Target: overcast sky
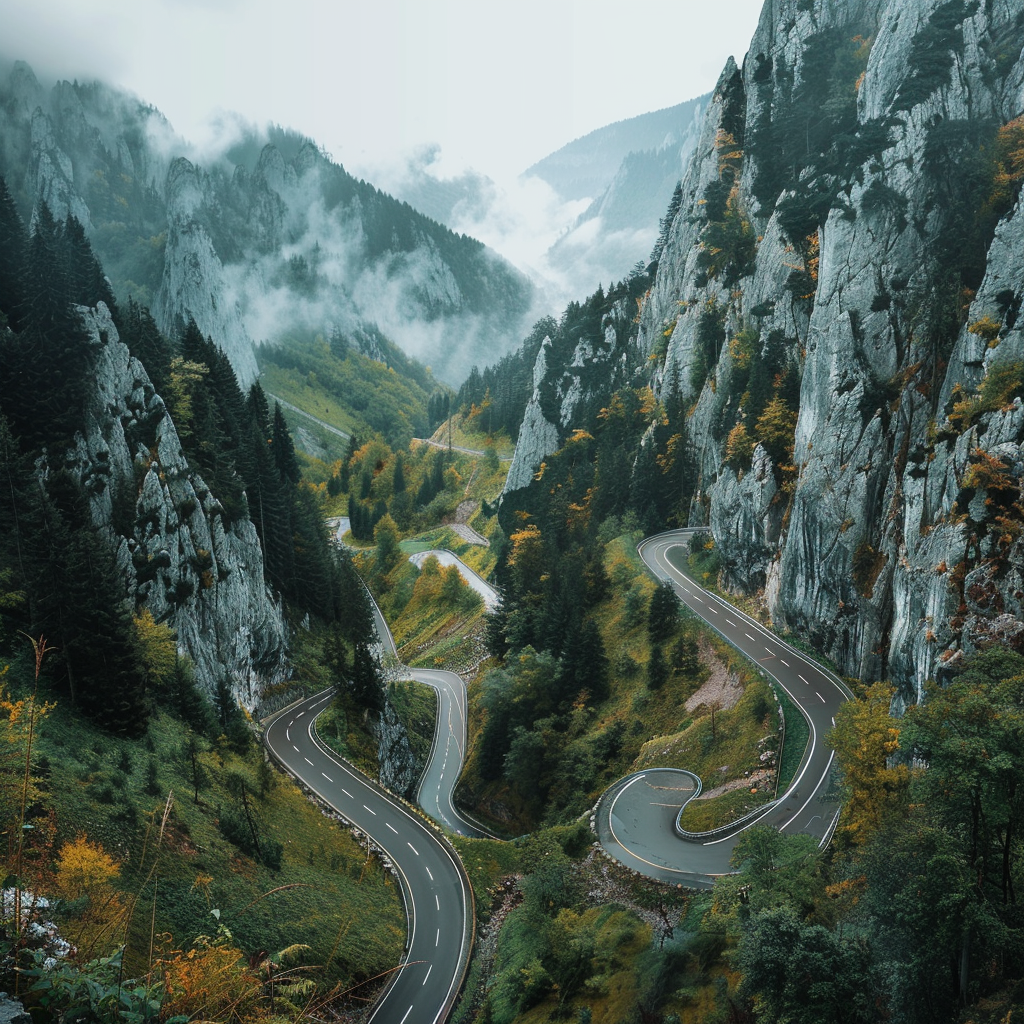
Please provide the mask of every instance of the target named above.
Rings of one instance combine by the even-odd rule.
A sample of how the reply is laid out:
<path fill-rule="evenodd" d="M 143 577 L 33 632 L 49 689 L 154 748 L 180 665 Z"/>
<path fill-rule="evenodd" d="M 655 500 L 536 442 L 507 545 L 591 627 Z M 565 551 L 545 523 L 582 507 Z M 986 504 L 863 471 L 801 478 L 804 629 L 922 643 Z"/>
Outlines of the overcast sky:
<path fill-rule="evenodd" d="M 424 142 L 441 143 L 447 164 L 472 166 L 499 179 L 515 174 L 572 139 L 615 120 L 678 103 L 711 88 L 730 53 L 741 61 L 755 26 L 762 0 L 650 0 L 638 5 L 616 0 L 257 0 L 0 0 L 0 54 L 29 61 L 41 76 L 98 77 L 130 89 L 165 113 L 179 133 L 199 144 L 206 133 L 204 126 L 217 110 L 236 111 L 254 122 L 274 121 L 308 134 L 345 164 L 378 163 Z"/>

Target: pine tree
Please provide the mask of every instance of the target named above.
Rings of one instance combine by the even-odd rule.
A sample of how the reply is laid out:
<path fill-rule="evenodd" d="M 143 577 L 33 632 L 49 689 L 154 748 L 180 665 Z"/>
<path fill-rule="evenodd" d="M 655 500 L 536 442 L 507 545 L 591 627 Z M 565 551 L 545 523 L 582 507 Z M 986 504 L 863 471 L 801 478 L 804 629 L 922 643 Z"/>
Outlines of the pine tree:
<path fill-rule="evenodd" d="M 48 477 L 46 493 L 39 496 L 43 529 L 33 532 L 33 634 L 42 633 L 59 641 L 60 657 L 72 701 L 101 726 L 118 735 L 135 736 L 144 732 L 149 717 L 144 686 L 146 676 L 124 581 L 119 572 L 113 555 L 91 524 L 87 506 L 79 486 L 67 472 L 57 470 Z"/>
<path fill-rule="evenodd" d="M 669 675 L 668 667 L 665 662 L 661 648 L 659 644 L 653 644 L 651 650 L 647 670 L 647 688 L 653 691 L 660 690 L 668 679 Z"/>
<path fill-rule="evenodd" d="M 366 643 L 358 643 L 355 647 L 350 687 L 353 695 L 359 706 L 378 712 L 383 709 L 383 686 L 378 665 Z"/>
<path fill-rule="evenodd" d="M 21 269 L 27 245 L 27 237 L 24 225 L 4 179 L 0 175 L 0 313 L 6 317 L 9 326 L 15 330 L 19 329 L 20 311 L 23 301 L 22 292 Z"/>
<path fill-rule="evenodd" d="M 243 752 L 249 748 L 251 736 L 237 701 L 231 689 L 227 676 L 221 676 L 217 681 L 214 699 L 216 718 L 222 734 L 236 750 Z"/>
<path fill-rule="evenodd" d="M 293 486 L 299 483 L 301 474 L 292 439 L 285 420 L 279 403 L 275 403 L 272 447 L 275 463 L 283 480 L 288 482 Z"/>
<path fill-rule="evenodd" d="M 291 501 L 271 452 L 271 431 L 267 416 L 267 404 L 262 390 L 256 383 L 250 391 L 248 407 L 250 441 L 248 446 L 250 471 L 245 483 L 250 515 L 259 537 L 264 557 L 264 576 L 268 583 L 280 593 L 291 592 L 294 573 L 294 556 Z"/>
<path fill-rule="evenodd" d="M 560 663 L 558 686 L 561 700 L 573 702 L 581 692 L 586 691 L 591 702 L 598 703 L 609 695 L 608 672 L 608 663 L 600 631 L 593 619 L 587 619 L 578 627 L 573 629 L 566 643 Z"/>
<path fill-rule="evenodd" d="M 93 251 L 83 226 L 74 215 L 68 214 L 63 227 L 62 238 L 67 260 L 69 298 L 72 303 L 87 306 L 94 306 L 101 301 L 106 304 L 115 321 L 119 322 L 118 307 L 109 283 Z"/>
<path fill-rule="evenodd" d="M 650 600 L 648 611 L 648 635 L 652 642 L 658 643 L 666 640 L 673 635 L 677 626 L 679 617 L 679 602 L 671 583 L 663 580 L 659 583 Z"/>
<path fill-rule="evenodd" d="M 172 347 L 157 326 L 148 309 L 129 298 L 119 329 L 121 340 L 127 345 L 133 356 L 140 360 L 147 372 L 157 393 L 166 398 L 170 372 L 170 363 L 172 356 Z"/>
<path fill-rule="evenodd" d="M 35 231 L 27 246 L 22 269 L 21 304 L 17 311 L 19 333 L 4 338 L 0 350 L 0 394 L 4 411 L 24 443 L 36 449 L 45 445 L 67 445 L 81 424 L 90 381 L 94 350 L 91 341 L 71 303 L 67 256 L 61 232 L 44 202 L 38 207 Z"/>

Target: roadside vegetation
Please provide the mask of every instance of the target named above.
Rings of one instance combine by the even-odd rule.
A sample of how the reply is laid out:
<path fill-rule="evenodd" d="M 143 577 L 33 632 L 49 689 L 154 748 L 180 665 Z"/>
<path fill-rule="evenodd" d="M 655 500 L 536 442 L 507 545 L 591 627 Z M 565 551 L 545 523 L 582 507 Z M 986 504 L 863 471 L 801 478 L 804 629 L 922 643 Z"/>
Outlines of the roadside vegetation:
<path fill-rule="evenodd" d="M 507 1022 L 552 1020 L 622 1022 L 642 1013 L 663 1012 L 666 985 L 680 959 L 680 929 L 695 898 L 694 893 L 646 880 L 614 864 L 591 848 L 589 831 L 583 822 L 544 829 L 506 844 L 487 840 L 455 840 L 473 881 L 480 929 L 465 993 L 453 1019 L 460 1024 L 479 1020 Z"/>
<path fill-rule="evenodd" d="M 731 859 L 734 872 L 701 893 L 646 881 L 595 850 L 585 822 L 544 829 L 505 844 L 476 840 L 457 841 L 476 890 L 481 939 L 457 1019 L 461 1022 L 657 1021 L 663 1024 L 718 1024 L 722 1022 L 827 1021 L 874 1024 L 895 1019 L 920 1024 L 943 1020 L 996 1024 L 1014 1019 L 1020 1006 L 1024 939 L 1015 896 L 1024 882 L 1024 861 L 1017 834 L 1024 698 L 1024 656 L 996 648 L 974 656 L 944 687 L 930 687 L 928 701 L 895 718 L 889 714 L 893 688 L 878 682 L 842 707 L 829 741 L 836 748 L 845 810 L 833 843 L 823 852 L 816 839 L 757 825 L 742 834 Z"/>
<path fill-rule="evenodd" d="M 496 430 L 488 431 L 487 426 L 490 421 L 488 417 L 489 405 L 482 408 L 472 404 L 467 410 L 454 412 L 437 426 L 430 438 L 435 444 L 444 447 L 449 445 L 481 451 L 493 449 L 502 461 L 511 460 L 515 449 L 515 440 L 504 426 Z"/>
<path fill-rule="evenodd" d="M 655 584 L 634 550 L 639 532 L 613 538 L 604 545 L 601 569 L 607 584 L 581 637 L 562 660 L 528 646 L 471 683 L 470 756 L 460 784 L 459 797 L 498 828 L 514 834 L 569 821 L 587 810 L 609 784 L 631 771 L 649 766 L 684 767 L 701 774 L 708 796 L 691 803 L 699 827 L 715 827 L 774 796 L 774 752 L 778 744 L 778 709 L 770 690 L 725 643 L 694 617 L 684 615 L 672 590 Z M 521 566 L 527 555 L 523 539 L 518 557 Z"/>
<path fill-rule="evenodd" d="M 64 702 L 34 705 L 18 663 L 6 676 L 0 701 L 0 793 L 5 821 L 26 820 L 24 845 L 6 844 L 6 884 L 21 891 L 22 923 L 9 916 L 0 965 L 4 986 L 37 1012 L 76 1006 L 108 1020 L 120 988 L 122 1010 L 165 1020 L 179 1013 L 223 1021 L 250 1021 L 319 1004 L 393 966 L 403 948 L 404 918 L 397 886 L 386 871 L 265 758 L 241 710 L 230 700 L 213 707 L 191 692 L 188 720 L 155 709 L 144 735 L 136 739 L 115 738 L 84 721 Z M 54 968 L 38 972 L 37 965 L 57 951 Z"/>

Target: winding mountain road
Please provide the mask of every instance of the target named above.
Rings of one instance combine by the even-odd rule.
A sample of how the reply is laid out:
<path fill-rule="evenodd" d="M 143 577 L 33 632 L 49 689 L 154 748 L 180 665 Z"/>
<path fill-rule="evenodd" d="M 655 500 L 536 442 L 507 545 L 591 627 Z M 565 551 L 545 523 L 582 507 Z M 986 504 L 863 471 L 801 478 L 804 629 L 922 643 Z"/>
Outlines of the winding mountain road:
<path fill-rule="evenodd" d="M 341 439 L 348 440 L 352 435 L 334 426 L 276 395 L 264 389 L 264 393 L 268 399 L 278 403 L 284 408 L 315 423 L 321 428 Z"/>
<path fill-rule="evenodd" d="M 375 843 L 391 861 L 400 880 L 408 919 L 408 935 L 404 957 L 396 974 L 370 1016 L 370 1024 L 438 1024 L 450 1014 L 466 969 L 474 935 L 473 903 L 469 881 L 456 853 L 437 832 L 387 791 L 332 752 L 316 734 L 315 721 L 335 694 L 332 688 L 285 709 L 268 724 L 264 734 L 265 745 L 280 764 Z M 451 830 L 468 835 L 482 835 L 453 808 L 452 793 L 462 766 L 466 737 L 466 684 L 454 673 L 414 669 L 410 674 L 439 691 L 437 723 L 431 754 L 417 793 L 426 811 Z M 396 655 L 395 642 L 379 609 L 371 597 L 377 631 L 384 649 Z"/>
<path fill-rule="evenodd" d="M 473 937 L 472 899 L 468 879 L 454 850 L 431 827 L 374 782 L 341 760 L 316 736 L 315 719 L 335 695 L 333 689 L 284 710 L 267 728 L 263 739 L 273 756 L 304 784 L 362 832 L 366 833 L 391 861 L 400 880 L 408 918 L 408 934 L 405 955 L 390 984 L 369 1018 L 373 1024 L 437 1024 L 446 1018 L 454 1004 L 466 968 Z"/>
<path fill-rule="evenodd" d="M 472 448 L 440 442 L 430 438 L 413 438 L 413 441 L 424 444 L 435 448 L 456 451 L 463 453 L 482 457 L 487 454 L 485 450 Z M 498 457 L 500 462 L 509 462 L 513 461 L 514 455 Z"/>
<path fill-rule="evenodd" d="M 456 673 L 443 670 L 411 669 L 403 666 L 402 675 L 429 686 L 435 690 L 438 696 L 434 735 L 430 752 L 416 791 L 417 802 L 430 817 L 449 830 L 470 837 L 488 836 L 463 817 L 454 805 L 453 795 L 464 761 L 468 730 L 468 701 L 465 681 Z M 377 633 L 384 650 L 397 660 L 397 647 L 389 627 L 372 595 L 367 591 L 371 604 Z"/>
<path fill-rule="evenodd" d="M 621 779 L 602 796 L 595 819 L 601 845 L 618 860 L 642 874 L 664 881 L 708 887 L 716 876 L 729 872 L 731 852 L 742 832 L 755 824 L 771 825 L 788 834 L 803 833 L 819 839 L 822 846 L 828 842 L 838 821 L 840 805 L 834 784 L 834 753 L 824 740 L 837 711 L 849 695 L 840 681 L 732 605 L 699 586 L 686 572 L 689 540 L 697 530 L 670 531 L 647 539 L 638 546 L 642 559 L 659 579 L 669 581 L 682 602 L 784 689 L 807 718 L 810 729 L 809 745 L 791 786 L 778 799 L 747 818 L 705 836 L 689 837 L 678 828 L 678 817 L 685 804 L 700 793 L 700 780 L 690 772 L 656 768 Z"/>
<path fill-rule="evenodd" d="M 839 681 L 724 600 L 698 586 L 685 571 L 689 539 L 697 531 L 681 529 L 646 539 L 639 547 L 640 555 L 658 578 L 669 580 L 681 601 L 782 686 L 804 713 L 810 726 L 810 743 L 792 785 L 781 797 L 744 820 L 708 835 L 690 838 L 679 830 L 678 817 L 685 804 L 700 793 L 701 779 L 689 772 L 673 769 L 651 769 L 622 778 L 601 796 L 596 815 L 597 832 L 604 848 L 626 866 L 658 880 L 698 887 L 710 886 L 716 876 L 730 871 L 730 857 L 740 832 L 754 824 L 771 824 L 785 832 L 811 834 L 825 846 L 833 833 L 841 809 L 833 789 L 834 755 L 823 740 L 847 694 Z M 473 936 L 472 896 L 467 876 L 456 853 L 439 834 L 388 792 L 334 754 L 316 735 L 315 720 L 334 695 L 330 690 L 290 706 L 268 722 L 264 740 L 274 758 L 377 845 L 392 862 L 401 882 L 409 920 L 405 957 L 369 1019 L 374 1024 L 441 1024 L 453 1008 L 468 962 Z M 468 836 L 485 835 L 456 810 L 451 796 L 463 765 L 467 731 L 466 683 L 455 673 L 407 668 L 407 675 L 438 691 L 438 710 L 431 752 L 416 794 L 425 812 L 449 830 Z M 374 615 L 383 649 L 397 656 L 390 631 L 374 601 Z"/>
<path fill-rule="evenodd" d="M 455 565 L 465 582 L 480 595 L 487 612 L 493 612 L 500 602 L 500 594 L 484 580 L 481 576 L 468 566 L 452 552 L 446 549 L 431 549 L 415 553 L 409 557 L 409 561 L 419 568 L 430 558 L 435 558 L 440 565 L 447 567 Z"/>

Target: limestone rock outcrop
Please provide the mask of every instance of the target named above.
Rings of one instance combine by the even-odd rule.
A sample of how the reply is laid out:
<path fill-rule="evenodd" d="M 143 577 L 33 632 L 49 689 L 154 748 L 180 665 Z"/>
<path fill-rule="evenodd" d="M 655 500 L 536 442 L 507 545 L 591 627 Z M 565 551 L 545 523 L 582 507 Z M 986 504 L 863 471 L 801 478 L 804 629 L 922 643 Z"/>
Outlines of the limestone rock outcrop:
<path fill-rule="evenodd" d="M 189 468 L 170 415 L 144 369 L 120 340 L 105 304 L 93 309 L 79 308 L 97 350 L 96 389 L 88 405 L 85 426 L 65 461 L 83 482 L 95 523 L 106 533 L 136 603 L 176 629 L 180 649 L 194 661 L 198 683 L 211 695 L 224 677 L 240 701 L 252 710 L 265 686 L 282 680 L 286 674 L 287 629 L 280 610 L 263 580 L 263 555 L 253 525 L 246 519 L 226 525 L 222 507 L 198 473 Z"/>
<path fill-rule="evenodd" d="M 725 583 L 746 592 L 763 591 L 775 623 L 803 634 L 852 676 L 893 679 L 906 701 L 919 700 L 923 685 L 964 653 L 993 642 L 1019 646 L 1023 627 L 1024 438 L 1024 218 L 1019 201 L 1021 170 L 1009 155 L 1024 145 L 1024 13 L 1011 0 L 860 0 L 842 5 L 814 0 L 780 0 L 766 5 L 742 68 L 730 60 L 718 82 L 682 185 L 682 198 L 643 308 L 633 374 L 647 374 L 660 394 L 677 387 L 690 405 L 689 432 L 698 483 L 690 521 L 710 525 L 723 558 Z M 771 369 L 774 423 L 748 415 L 750 353 Z M 550 360 L 537 393 L 559 386 L 572 360 Z M 535 414 L 523 425 L 528 451 L 544 451 L 543 430 Z M 742 427 L 753 456 L 727 451 L 731 430 Z M 786 421 L 790 440 L 773 448 L 768 435 Z"/>

